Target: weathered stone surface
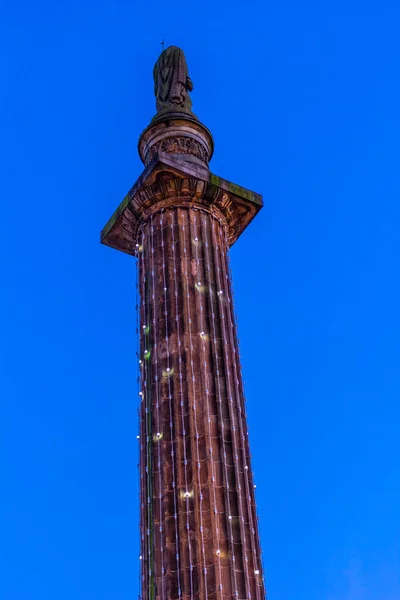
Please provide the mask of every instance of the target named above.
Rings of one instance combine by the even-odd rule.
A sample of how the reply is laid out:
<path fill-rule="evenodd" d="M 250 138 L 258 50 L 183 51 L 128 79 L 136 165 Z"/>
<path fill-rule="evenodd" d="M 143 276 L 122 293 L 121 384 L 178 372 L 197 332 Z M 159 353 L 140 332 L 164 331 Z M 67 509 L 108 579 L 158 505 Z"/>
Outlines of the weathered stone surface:
<path fill-rule="evenodd" d="M 161 152 L 170 154 L 176 158 L 184 159 L 189 162 L 194 162 L 203 167 L 208 167 L 208 163 L 212 156 L 213 152 L 213 139 L 209 130 L 199 121 L 182 114 L 173 116 L 169 114 L 163 117 L 159 115 L 158 119 L 153 121 L 143 132 L 139 139 L 139 153 L 141 158 L 145 165 L 148 165 L 157 153 Z"/>
<path fill-rule="evenodd" d="M 262 196 L 212 174 L 206 169 L 163 153 L 157 153 L 122 202 L 101 233 L 101 242 L 118 250 L 134 255 L 139 225 L 145 219 L 153 212 L 172 205 L 197 206 L 208 212 L 218 214 L 227 230 L 228 242 L 231 246 L 262 207 Z"/>
<path fill-rule="evenodd" d="M 146 156 L 146 165 L 150 163 L 159 152 L 177 154 L 187 154 L 195 156 L 208 165 L 208 158 L 207 149 L 198 141 L 182 135 L 180 136 L 168 137 L 153 145 Z"/>
<path fill-rule="evenodd" d="M 142 600 L 156 598 L 174 600 L 185 598 L 193 600 L 216 599 L 263 600 L 264 592 L 258 531 L 240 364 L 227 259 L 228 240 L 227 229 L 218 216 L 191 205 L 160 208 L 142 222 L 137 235 L 141 305 L 141 409 L 140 460 L 141 480 Z"/>
<path fill-rule="evenodd" d="M 146 168 L 101 232 L 101 243 L 137 257 L 139 272 L 140 302 L 140 341 L 141 397 L 140 422 L 141 600 L 263 600 L 265 595 L 240 363 L 227 252 L 264 204 L 261 196 L 212 174 L 207 166 L 214 151 L 211 132 L 192 114 L 188 91 L 192 88 L 182 50 L 170 47 L 160 57 L 154 69 L 155 90 L 158 113 L 139 138 L 139 154 Z"/>

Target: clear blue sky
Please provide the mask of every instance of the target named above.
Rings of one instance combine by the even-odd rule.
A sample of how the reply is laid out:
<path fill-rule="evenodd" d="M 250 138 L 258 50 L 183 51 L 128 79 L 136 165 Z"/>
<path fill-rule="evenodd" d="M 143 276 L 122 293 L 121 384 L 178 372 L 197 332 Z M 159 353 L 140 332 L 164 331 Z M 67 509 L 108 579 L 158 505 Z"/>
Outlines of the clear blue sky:
<path fill-rule="evenodd" d="M 399 39 L 400 9 L 396 1 L 209 1 L 177 3 L 112 0 L 3 1 L 0 22 L 1 69 L 0 80 L 1 283 L 0 528 L 0 597 L 5 600 L 131 600 L 138 593 L 137 398 L 136 384 L 134 259 L 99 245 L 99 231 L 142 170 L 136 150 L 138 136 L 155 112 L 151 73 L 163 38 L 185 50 L 195 89 L 192 95 L 195 111 L 216 137 L 212 171 L 264 195 L 265 208 L 231 251 L 264 558 L 270 600 L 400 600 L 400 453 L 399 428 L 400 284 L 400 184 L 399 151 L 400 128 Z"/>

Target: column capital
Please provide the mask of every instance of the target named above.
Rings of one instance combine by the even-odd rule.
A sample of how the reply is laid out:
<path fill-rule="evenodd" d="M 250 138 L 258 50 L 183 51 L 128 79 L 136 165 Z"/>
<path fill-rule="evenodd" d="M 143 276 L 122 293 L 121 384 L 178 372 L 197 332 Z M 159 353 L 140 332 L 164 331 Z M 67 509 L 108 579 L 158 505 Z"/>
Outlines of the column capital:
<path fill-rule="evenodd" d="M 136 254 L 137 233 L 141 225 L 149 215 L 160 209 L 175 205 L 197 206 L 222 218 L 226 227 L 229 247 L 233 244 L 263 206 L 262 196 L 238 185 L 223 179 L 211 173 L 206 166 L 193 162 L 189 162 L 186 157 L 164 152 L 157 148 L 154 152 L 150 162 L 100 233 L 100 240 L 103 244 L 132 255 Z"/>

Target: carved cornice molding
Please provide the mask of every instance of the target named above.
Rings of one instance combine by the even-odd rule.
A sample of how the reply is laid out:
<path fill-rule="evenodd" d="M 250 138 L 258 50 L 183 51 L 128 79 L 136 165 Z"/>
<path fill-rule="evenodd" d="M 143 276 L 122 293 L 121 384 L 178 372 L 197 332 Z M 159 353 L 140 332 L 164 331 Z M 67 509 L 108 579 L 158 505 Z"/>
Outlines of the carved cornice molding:
<path fill-rule="evenodd" d="M 121 251 L 134 255 L 136 249 L 138 230 L 150 215 L 160 210 L 166 210 L 177 206 L 197 209 L 214 215 L 224 225 L 228 246 L 232 245 L 262 207 L 262 200 L 261 196 L 212 174 L 201 162 L 197 164 L 189 163 L 188 158 L 171 153 L 160 152 L 156 154 L 109 220 L 101 232 L 101 241 L 106 244 Z M 163 136 L 154 142 L 168 140 L 167 136 Z"/>
<path fill-rule="evenodd" d="M 238 206 L 230 197 L 228 193 L 214 185 L 193 177 L 184 178 L 175 176 L 164 176 L 154 183 L 141 189 L 132 199 L 122 216 L 121 228 L 123 236 L 132 248 L 136 245 L 138 231 L 140 227 L 150 216 L 156 212 L 177 206 L 191 208 L 196 208 L 210 213 L 220 220 L 226 232 L 227 242 L 238 235 L 242 225 L 243 213 Z"/>

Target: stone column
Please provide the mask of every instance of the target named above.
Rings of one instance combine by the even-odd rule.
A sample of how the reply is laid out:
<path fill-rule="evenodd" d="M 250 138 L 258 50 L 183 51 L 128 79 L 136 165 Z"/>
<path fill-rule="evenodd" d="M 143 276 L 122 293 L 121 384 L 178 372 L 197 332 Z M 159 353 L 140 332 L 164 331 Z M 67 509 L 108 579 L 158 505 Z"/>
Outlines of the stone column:
<path fill-rule="evenodd" d="M 210 598 L 264 598 L 258 536 L 239 358 L 227 262 L 228 228 L 223 215 L 206 209 L 199 204 L 178 205 L 153 210 L 141 224 L 138 233 L 139 278 L 141 289 L 141 346 L 142 386 L 141 421 L 141 481 L 142 489 L 141 514 L 143 598 Z"/>
<path fill-rule="evenodd" d="M 194 116 L 175 114 L 157 116 L 140 137 L 138 150 L 146 168 L 103 230 L 101 236 L 103 243 L 137 257 L 139 270 L 140 299 L 140 343 L 141 397 L 140 424 L 141 571 L 143 600 L 263 600 L 265 593 L 263 580 L 242 381 L 227 255 L 228 250 L 263 205 L 259 195 L 211 174 L 207 165 L 214 149 L 211 134 Z"/>

